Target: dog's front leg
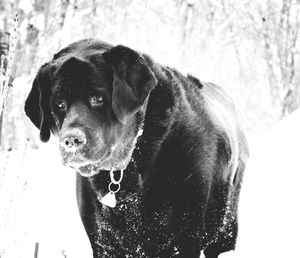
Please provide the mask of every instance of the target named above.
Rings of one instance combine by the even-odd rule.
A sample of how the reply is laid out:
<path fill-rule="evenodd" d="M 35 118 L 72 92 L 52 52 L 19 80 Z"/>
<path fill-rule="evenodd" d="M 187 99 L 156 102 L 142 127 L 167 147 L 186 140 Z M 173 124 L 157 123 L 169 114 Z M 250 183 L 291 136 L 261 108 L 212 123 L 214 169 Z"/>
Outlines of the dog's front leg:
<path fill-rule="evenodd" d="M 97 195 L 94 190 L 88 178 L 83 177 L 77 174 L 76 186 L 78 206 L 81 218 L 90 242 L 93 252 L 93 258 L 103 258 L 107 257 L 111 258 L 115 257 L 117 258 L 121 257 L 125 257 L 120 245 L 116 240 L 113 233 L 110 229 L 109 223 L 106 222 L 102 216 L 102 206 L 98 200 Z"/>
<path fill-rule="evenodd" d="M 180 257 L 199 258 L 201 250 L 201 239 L 199 232 L 203 231 L 203 227 L 201 228 L 203 224 L 203 219 L 201 219 L 198 212 L 183 208 L 183 206 L 178 207 L 172 205 L 172 202 L 167 202 L 163 204 L 159 205 L 153 203 L 153 198 L 148 198 L 144 198 L 142 219 L 143 231 L 143 249 L 144 247 L 146 257 Z"/>

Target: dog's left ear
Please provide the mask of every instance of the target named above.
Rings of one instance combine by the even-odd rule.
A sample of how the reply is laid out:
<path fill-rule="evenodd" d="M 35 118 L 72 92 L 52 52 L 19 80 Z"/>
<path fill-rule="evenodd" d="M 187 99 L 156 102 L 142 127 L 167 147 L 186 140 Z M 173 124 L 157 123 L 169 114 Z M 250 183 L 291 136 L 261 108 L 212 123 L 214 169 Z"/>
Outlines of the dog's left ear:
<path fill-rule="evenodd" d="M 143 57 L 131 49 L 121 45 L 119 45 L 102 54 L 104 59 L 113 69 L 113 75 L 114 79 L 113 84 L 112 105 L 115 115 L 122 124 L 126 124 L 129 118 L 132 116 L 142 107 L 150 93 L 157 83 L 157 80 L 153 72 L 148 65 Z"/>
<path fill-rule="evenodd" d="M 50 81 L 48 68 L 48 64 L 44 64 L 40 69 L 34 80 L 32 88 L 25 102 L 25 113 L 30 119 L 36 127 L 40 129 L 40 137 L 41 141 L 46 142 L 50 139 L 50 128 L 53 127 L 54 122 L 51 114 L 50 103 L 49 105 L 50 97 Z"/>

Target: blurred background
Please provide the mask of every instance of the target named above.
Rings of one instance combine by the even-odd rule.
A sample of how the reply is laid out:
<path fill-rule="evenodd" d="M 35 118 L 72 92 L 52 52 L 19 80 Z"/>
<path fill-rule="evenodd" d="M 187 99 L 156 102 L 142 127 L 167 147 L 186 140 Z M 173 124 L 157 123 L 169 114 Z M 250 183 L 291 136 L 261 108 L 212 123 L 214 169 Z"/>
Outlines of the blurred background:
<path fill-rule="evenodd" d="M 140 0 L 8 0 L 0 2 L 0 53 L 8 55 L 9 40 L 13 30 L 17 28 L 17 39 L 11 76 L 4 108 L 0 114 L 0 257 L 89 257 L 90 251 L 78 214 L 76 206 L 74 183 L 74 172 L 61 167 L 56 142 L 45 145 L 40 143 L 37 129 L 30 123 L 23 110 L 25 100 L 30 90 L 33 79 L 39 67 L 63 47 L 74 41 L 86 38 L 95 37 L 113 44 L 123 44 L 150 55 L 158 62 L 193 74 L 203 81 L 209 81 L 222 85 L 234 98 L 251 146 L 251 157 L 249 177 L 244 196 L 252 204 L 262 200 L 262 194 L 266 191 L 275 198 L 283 184 L 290 189 L 290 183 L 298 180 L 299 167 L 296 156 L 299 137 L 295 128 L 299 129 L 300 115 L 297 109 L 300 104 L 300 31 L 300 4 L 299 0 Z M 245 232 L 240 255 L 236 256 L 242 258 L 254 253 L 247 249 L 250 236 L 260 236 L 249 228 Z M 251 208 L 243 202 L 242 206 L 246 225 L 255 209 L 264 209 L 264 202 Z M 276 217 L 273 221 L 275 226 L 267 229 L 272 232 L 281 219 L 300 230 L 299 225 L 285 217 Z M 294 215 L 299 213 L 297 199 L 285 209 Z M 271 235 L 263 238 L 262 242 L 269 238 L 270 247 L 265 247 L 270 252 L 271 246 L 278 242 Z M 270 217 L 279 216 L 277 202 L 270 212 Z M 291 230 L 284 227 L 279 235 L 291 235 Z M 284 190 L 287 198 L 295 197 L 298 192 L 288 193 Z M 286 248 L 281 248 L 285 257 L 295 257 L 290 247 L 291 256 L 286 256 Z M 280 253 L 277 249 L 272 257 L 279 257 Z M 256 257 L 270 257 L 255 252 Z M 14 17 L 18 13 L 18 22 L 14 23 Z M 268 186 L 275 191 L 270 193 Z M 265 178 L 262 183 L 258 178 Z M 265 251 L 262 245 L 260 252 Z"/>

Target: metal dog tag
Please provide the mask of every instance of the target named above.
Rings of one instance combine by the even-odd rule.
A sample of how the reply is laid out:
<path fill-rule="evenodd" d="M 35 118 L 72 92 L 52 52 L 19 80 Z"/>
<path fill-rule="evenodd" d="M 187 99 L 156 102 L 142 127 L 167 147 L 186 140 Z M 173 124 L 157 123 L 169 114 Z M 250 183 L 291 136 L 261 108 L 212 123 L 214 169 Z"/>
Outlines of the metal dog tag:
<path fill-rule="evenodd" d="M 109 192 L 99 201 L 104 205 L 113 208 L 117 207 L 116 206 L 116 199 L 115 195 L 120 189 L 120 182 L 122 181 L 123 175 L 123 169 L 120 170 L 120 176 L 118 180 L 117 181 L 114 177 L 114 168 L 112 168 L 110 172 L 110 177 L 111 181 L 108 186 L 108 188 Z M 116 189 L 113 189 L 113 185 L 116 185 Z"/>
<path fill-rule="evenodd" d="M 116 200 L 115 193 L 113 192 L 108 192 L 100 201 L 103 205 L 113 208 L 117 207 L 116 206 Z"/>

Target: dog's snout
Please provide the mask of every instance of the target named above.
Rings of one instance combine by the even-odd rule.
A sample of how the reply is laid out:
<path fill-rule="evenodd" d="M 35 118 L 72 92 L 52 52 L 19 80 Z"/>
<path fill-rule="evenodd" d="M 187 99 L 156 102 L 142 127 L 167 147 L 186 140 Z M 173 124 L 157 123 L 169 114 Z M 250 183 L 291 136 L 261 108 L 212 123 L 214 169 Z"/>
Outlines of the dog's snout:
<path fill-rule="evenodd" d="M 73 130 L 71 131 L 66 133 L 62 138 L 61 145 L 63 146 L 66 151 L 75 151 L 78 149 L 79 149 L 83 148 L 87 141 L 86 137 L 84 133 L 78 130 Z"/>

